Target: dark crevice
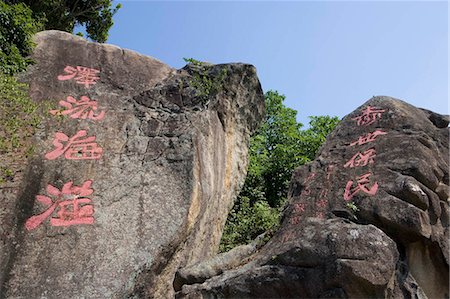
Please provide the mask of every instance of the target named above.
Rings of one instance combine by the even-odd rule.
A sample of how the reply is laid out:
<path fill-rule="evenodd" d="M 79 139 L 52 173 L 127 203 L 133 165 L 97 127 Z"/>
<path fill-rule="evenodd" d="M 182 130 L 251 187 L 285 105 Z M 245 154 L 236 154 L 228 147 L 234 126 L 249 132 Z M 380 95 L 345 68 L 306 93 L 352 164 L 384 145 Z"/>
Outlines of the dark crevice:
<path fill-rule="evenodd" d="M 34 159 L 29 162 L 28 168 L 22 181 L 23 183 L 22 192 L 18 197 L 13 215 L 16 215 L 15 223 L 14 236 L 9 245 L 9 255 L 0 275 L 0 299 L 6 298 L 7 290 L 7 284 L 11 276 L 11 272 L 16 259 L 20 252 L 20 247 L 25 237 L 26 233 L 24 226 L 27 219 L 31 217 L 32 215 L 35 202 L 35 197 L 41 188 L 42 180 L 44 173 L 44 167 L 42 159 Z"/>
<path fill-rule="evenodd" d="M 416 298 L 411 298 L 410 293 L 405 287 L 405 282 L 409 274 L 409 271 L 405 247 L 400 243 L 396 243 L 397 245 L 397 249 L 399 253 L 399 258 L 396 264 L 396 282 L 398 285 L 403 295 L 403 298 L 408 299 L 414 299 Z"/>

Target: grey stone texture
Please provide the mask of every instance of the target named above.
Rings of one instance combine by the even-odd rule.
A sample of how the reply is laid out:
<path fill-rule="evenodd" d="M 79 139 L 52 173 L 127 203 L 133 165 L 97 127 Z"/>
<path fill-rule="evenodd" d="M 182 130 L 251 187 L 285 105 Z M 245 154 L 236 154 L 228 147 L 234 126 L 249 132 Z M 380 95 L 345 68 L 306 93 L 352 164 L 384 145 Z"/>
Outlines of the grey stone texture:
<path fill-rule="evenodd" d="M 399 100 L 378 95 L 345 117 L 328 138 L 314 161 L 295 170 L 290 184 L 289 202 L 285 209 L 281 227 L 271 240 L 255 253 L 250 253 L 241 263 L 231 260 L 235 267 L 229 267 L 226 260 L 220 267 L 224 271 L 198 271 L 198 265 L 191 265 L 178 271 L 175 282 L 178 290 L 176 298 L 449 298 L 449 117 L 415 107 Z M 210 262 L 217 269 L 217 257 L 211 261 L 202 261 L 207 270 Z"/>
<path fill-rule="evenodd" d="M 174 298 L 172 283 L 177 269 L 215 255 L 228 212 L 245 179 L 249 136 L 256 129 L 264 114 L 264 97 L 254 67 L 246 64 L 209 65 L 205 67 L 206 77 L 217 83 L 214 89 L 203 91 L 198 89 L 198 66 L 192 65 L 176 70 L 153 58 L 113 46 L 89 42 L 79 37 L 59 31 L 45 31 L 35 35 L 36 48 L 32 57 L 36 62 L 21 79 L 30 84 L 31 99 L 39 103 L 46 101 L 54 103 L 53 109 L 65 110 L 57 104 L 71 96 L 79 101 L 82 95 L 98 103 L 94 116 L 104 111 L 104 119 L 79 118 L 48 113 L 35 136 L 35 153 L 24 165 L 23 180 L 11 191 L 2 190 L 0 260 L 0 298 Z M 103 151 L 99 159 L 77 159 L 85 154 L 84 149 L 76 147 L 54 159 L 45 156 L 56 149 L 55 134 L 60 131 L 70 138 L 83 129 Z M 27 229 L 31 218 L 49 210 L 50 203 L 38 196 L 50 198 L 48 184 L 60 190 L 66 183 L 73 182 L 73 186 L 81 186 L 90 180 L 93 194 L 82 194 L 73 190 L 51 200 L 56 210 L 31 229 Z M 89 198 L 92 202 L 80 204 L 85 208 L 84 214 L 59 215 L 64 201 L 72 204 L 80 198 Z M 99 70 L 92 85 L 77 76 L 83 72 L 78 66 Z M 56 226 L 55 218 L 65 221 L 81 219 L 84 223 Z M 90 205 L 94 213 L 85 210 Z M 85 223 L 90 216 L 92 223 Z"/>
<path fill-rule="evenodd" d="M 178 71 L 155 59 L 113 46 L 88 42 L 82 38 L 58 31 L 45 31 L 36 35 L 35 63 L 21 79 L 29 84 L 31 98 L 38 103 L 53 103 L 34 137 L 35 153 L 23 163 L 23 173 L 0 188 L 0 298 L 323 298 L 449 298 L 449 117 L 415 107 L 391 97 L 374 97 L 346 117 L 329 137 L 314 161 L 294 171 L 281 227 L 265 245 L 263 236 L 251 243 L 217 255 L 223 224 L 246 175 L 249 136 L 255 131 L 264 114 L 264 98 L 254 67 L 244 64 L 202 65 L 190 64 Z M 90 145 L 99 147 L 92 158 L 86 148 L 73 144 L 56 155 L 49 154 L 80 132 L 86 131 Z M 82 95 L 96 102 L 96 108 L 82 106 Z M 88 69 L 95 69 L 90 85 L 81 74 Z M 89 114 L 66 112 L 75 106 L 85 107 Z M 69 105 L 69 95 L 79 102 Z"/>

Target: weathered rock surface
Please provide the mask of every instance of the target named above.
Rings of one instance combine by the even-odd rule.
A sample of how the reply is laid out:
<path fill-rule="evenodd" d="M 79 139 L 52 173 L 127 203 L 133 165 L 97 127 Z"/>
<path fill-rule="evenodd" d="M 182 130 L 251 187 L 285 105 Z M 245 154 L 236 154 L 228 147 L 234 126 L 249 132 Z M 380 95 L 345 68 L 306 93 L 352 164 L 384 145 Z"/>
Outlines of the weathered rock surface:
<path fill-rule="evenodd" d="M 449 298 L 449 128 L 449 117 L 414 107 L 404 102 L 388 97 L 375 97 L 344 118 L 328 139 L 315 160 L 295 171 L 290 185 L 289 200 L 281 227 L 274 237 L 256 253 L 245 258 L 245 262 L 231 269 L 224 264 L 222 273 L 214 272 L 208 277 L 194 265 L 179 270 L 175 284 L 179 298 Z M 181 280 L 185 285 L 179 286 Z"/>
<path fill-rule="evenodd" d="M 36 62 L 23 79 L 30 84 L 30 95 L 35 102 L 47 100 L 55 103 L 35 137 L 35 154 L 27 163 L 22 185 L 2 191 L 0 210 L 1 231 L 0 254 L 0 298 L 170 298 L 174 296 L 172 284 L 176 269 L 213 256 L 216 252 L 225 220 L 245 177 L 249 136 L 255 130 L 264 113 L 264 98 L 254 67 L 243 64 L 214 65 L 204 68 L 205 76 L 198 76 L 198 66 L 188 66 L 180 70 L 175 70 L 152 58 L 113 46 L 87 42 L 82 38 L 58 31 L 45 31 L 36 36 L 37 46 L 32 57 Z M 201 83 L 211 83 L 213 88 L 202 87 Z"/>

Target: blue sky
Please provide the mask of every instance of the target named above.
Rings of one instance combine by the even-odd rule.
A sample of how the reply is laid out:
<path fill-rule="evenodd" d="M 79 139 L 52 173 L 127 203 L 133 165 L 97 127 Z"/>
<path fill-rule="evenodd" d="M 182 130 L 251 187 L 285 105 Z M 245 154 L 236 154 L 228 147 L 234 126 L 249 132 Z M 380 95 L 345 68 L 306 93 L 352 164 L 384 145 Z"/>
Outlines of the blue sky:
<path fill-rule="evenodd" d="M 448 2 L 364 1 L 339 2 L 335 1 L 256 2 L 200 1 L 115 1 L 123 5 L 114 18 L 115 23 L 110 32 L 109 43 L 154 57 L 177 69 L 184 66 L 183 56 L 214 63 L 243 62 L 255 65 L 264 91 L 272 89 L 286 95 L 286 105 L 298 111 L 298 120 L 306 124 L 310 115 L 330 115 L 343 117 L 374 95 L 387 95 L 399 98 L 412 104 L 448 115 Z"/>

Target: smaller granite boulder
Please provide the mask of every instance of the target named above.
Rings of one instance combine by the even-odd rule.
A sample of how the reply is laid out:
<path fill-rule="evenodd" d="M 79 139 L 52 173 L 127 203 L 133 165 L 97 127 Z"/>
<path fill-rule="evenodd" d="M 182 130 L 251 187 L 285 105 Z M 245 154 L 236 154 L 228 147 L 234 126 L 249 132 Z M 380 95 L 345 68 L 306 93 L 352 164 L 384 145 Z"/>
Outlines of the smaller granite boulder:
<path fill-rule="evenodd" d="M 249 262 L 199 283 L 194 281 L 183 286 L 178 294 L 178 298 L 208 298 L 212 295 L 221 298 L 245 297 L 254 298 L 448 298 L 449 198 L 449 118 L 388 97 L 374 97 L 343 119 L 339 125 L 328 138 L 314 161 L 296 170 L 292 178 L 289 193 L 289 203 L 285 210 L 281 227 L 272 239 L 256 253 L 245 258 Z"/>

